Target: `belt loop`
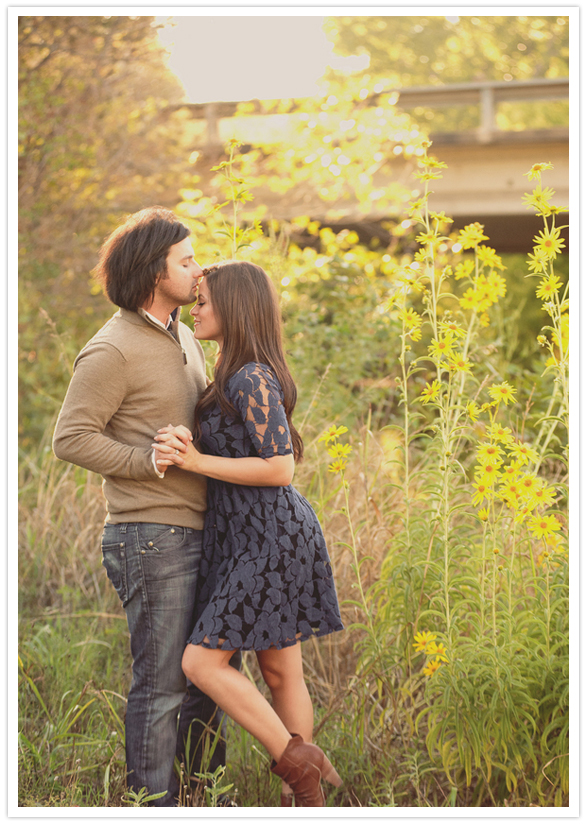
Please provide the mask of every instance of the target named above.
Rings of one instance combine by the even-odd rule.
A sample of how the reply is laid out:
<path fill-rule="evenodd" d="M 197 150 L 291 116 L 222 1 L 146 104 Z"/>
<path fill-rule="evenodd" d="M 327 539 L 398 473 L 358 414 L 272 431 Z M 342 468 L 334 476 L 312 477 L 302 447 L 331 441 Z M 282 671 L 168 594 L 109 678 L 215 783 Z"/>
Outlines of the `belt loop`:
<path fill-rule="evenodd" d="M 120 532 L 123 534 L 126 534 L 128 525 L 125 523 L 119 525 Z"/>

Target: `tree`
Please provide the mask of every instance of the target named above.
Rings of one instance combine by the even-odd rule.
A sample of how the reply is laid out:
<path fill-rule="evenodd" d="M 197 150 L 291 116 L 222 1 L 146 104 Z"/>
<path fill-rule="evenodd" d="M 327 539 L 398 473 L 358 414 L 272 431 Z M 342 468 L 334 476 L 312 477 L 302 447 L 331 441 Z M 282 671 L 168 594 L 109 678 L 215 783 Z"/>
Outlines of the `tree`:
<path fill-rule="evenodd" d="M 569 18 L 565 16 L 466 16 L 459 17 L 391 16 L 352 16 L 329 17 L 325 24 L 326 32 L 340 55 L 369 55 L 369 67 L 350 80 L 369 92 L 421 85 L 434 86 L 467 82 L 504 81 L 567 77 L 569 72 Z M 517 106 L 515 111 L 504 105 L 501 121 L 504 128 L 523 128 L 527 123 L 536 128 L 553 125 L 565 125 L 568 121 L 568 106 L 564 103 L 536 102 Z M 474 125 L 476 113 L 470 109 L 464 112 L 462 107 L 441 113 L 422 107 L 413 113 L 419 121 L 433 121 L 432 128 L 449 130 Z M 341 87 L 348 87 L 348 80 L 331 71 L 326 77 L 334 93 Z"/>
<path fill-rule="evenodd" d="M 182 114 L 159 115 L 168 102 L 181 99 L 182 89 L 165 64 L 164 53 L 158 42 L 152 17 L 81 17 L 23 16 L 19 18 L 19 258 L 20 282 L 19 334 L 21 429 L 29 439 L 41 436 L 32 420 L 58 408 L 69 373 L 58 363 L 65 361 L 68 369 L 80 341 L 97 329 L 111 309 L 91 282 L 90 273 L 97 259 L 97 250 L 106 234 L 128 213 L 156 203 L 174 207 L 181 182 L 190 169 L 182 141 Z M 37 353 L 46 348 L 53 354 L 40 365 Z M 57 334 L 63 347 L 51 346 Z"/>
<path fill-rule="evenodd" d="M 568 16 L 464 16 L 460 17 L 398 16 L 331 17 L 326 20 L 326 30 L 338 53 L 345 55 L 369 54 L 370 62 L 364 77 L 371 80 L 386 81 L 391 89 L 419 85 L 441 85 L 468 81 L 511 80 L 568 76 L 569 39 L 568 34 Z"/>

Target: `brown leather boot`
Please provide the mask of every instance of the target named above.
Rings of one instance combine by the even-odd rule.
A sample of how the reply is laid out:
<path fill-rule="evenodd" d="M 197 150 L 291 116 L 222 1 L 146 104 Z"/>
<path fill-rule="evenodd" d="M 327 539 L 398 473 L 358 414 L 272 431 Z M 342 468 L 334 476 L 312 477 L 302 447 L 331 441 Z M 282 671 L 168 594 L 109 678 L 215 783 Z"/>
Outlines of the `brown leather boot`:
<path fill-rule="evenodd" d="M 291 808 L 293 804 L 293 798 L 294 798 L 292 793 L 285 793 L 287 794 L 282 793 L 280 796 L 280 807 L 286 807 Z"/>
<path fill-rule="evenodd" d="M 304 742 L 300 735 L 294 734 L 278 762 L 272 765 L 271 770 L 293 789 L 296 807 L 324 807 L 324 796 L 320 783 L 322 778 L 338 787 L 342 784 L 342 780 L 321 749 L 313 744 Z"/>

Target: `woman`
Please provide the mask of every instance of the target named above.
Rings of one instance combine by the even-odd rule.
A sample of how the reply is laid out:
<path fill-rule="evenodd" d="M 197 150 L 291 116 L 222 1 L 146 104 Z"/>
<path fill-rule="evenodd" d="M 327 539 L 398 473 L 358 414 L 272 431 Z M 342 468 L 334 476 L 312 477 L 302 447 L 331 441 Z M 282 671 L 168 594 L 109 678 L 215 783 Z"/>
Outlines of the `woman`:
<path fill-rule="evenodd" d="M 283 354 L 280 314 L 276 292 L 266 272 L 252 263 L 228 261 L 205 269 L 197 302 L 192 309 L 196 339 L 217 341 L 220 349 L 213 379 L 196 408 L 195 447 L 188 429 L 170 426 L 160 429 L 155 439 L 156 459 L 162 470 L 172 465 L 208 476 L 208 509 L 204 529 L 195 626 L 183 656 L 184 673 L 226 712 L 265 746 L 273 758 L 272 771 L 282 778 L 281 806 L 291 806 L 293 793 L 297 807 L 324 805 L 321 777 L 339 787 L 342 781 L 322 751 L 312 743 L 313 707 L 303 676 L 301 641 L 343 629 L 330 564 L 318 518 L 306 500 L 291 485 L 295 460 L 301 459 L 304 445 L 291 420 L 297 393 Z M 236 649 L 255 650 L 263 678 L 271 691 L 272 707 L 249 679 L 228 664 Z"/>

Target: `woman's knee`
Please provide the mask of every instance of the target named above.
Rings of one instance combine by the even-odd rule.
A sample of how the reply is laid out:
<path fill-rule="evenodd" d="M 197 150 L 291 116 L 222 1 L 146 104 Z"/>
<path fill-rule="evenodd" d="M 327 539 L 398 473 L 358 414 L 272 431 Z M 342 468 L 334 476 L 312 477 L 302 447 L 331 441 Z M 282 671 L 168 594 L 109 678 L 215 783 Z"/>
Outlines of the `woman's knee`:
<path fill-rule="evenodd" d="M 187 644 L 182 660 L 182 668 L 185 675 L 203 692 L 209 694 L 218 678 L 221 669 L 228 666 L 234 651 L 229 651 L 205 648 L 199 645 Z"/>
<path fill-rule="evenodd" d="M 205 690 L 203 684 L 206 680 L 206 669 L 201 660 L 203 658 L 201 654 L 202 648 L 196 645 L 188 644 L 184 652 L 182 660 L 182 669 L 186 677 L 201 690 Z"/>
<path fill-rule="evenodd" d="M 264 655 L 258 656 L 259 664 L 264 681 L 272 692 L 276 690 L 278 691 L 288 685 L 297 682 L 304 682 L 301 664 L 296 658 L 286 654 L 280 655 L 281 651 L 263 651 Z"/>

